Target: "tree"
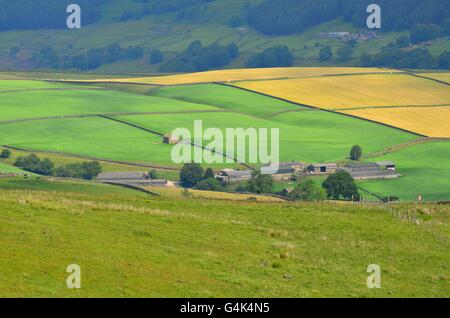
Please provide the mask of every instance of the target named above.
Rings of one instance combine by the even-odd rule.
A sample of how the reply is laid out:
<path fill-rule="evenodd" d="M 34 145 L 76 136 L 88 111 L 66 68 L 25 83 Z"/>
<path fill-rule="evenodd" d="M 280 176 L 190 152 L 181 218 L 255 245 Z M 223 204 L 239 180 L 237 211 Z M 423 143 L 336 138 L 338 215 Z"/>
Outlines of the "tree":
<path fill-rule="evenodd" d="M 215 176 L 214 172 L 212 168 L 207 168 L 204 174 L 204 179 L 215 178 Z"/>
<path fill-rule="evenodd" d="M 181 184 L 183 187 L 190 188 L 195 186 L 198 182 L 202 180 L 204 175 L 204 171 L 200 164 L 196 163 L 185 163 L 180 172 L 180 178 Z"/>
<path fill-rule="evenodd" d="M 264 52 L 252 56 L 246 61 L 246 66 L 250 68 L 278 67 L 288 67 L 293 65 L 294 58 L 288 46 L 275 46 L 265 50 Z"/>
<path fill-rule="evenodd" d="M 11 155 L 11 151 L 8 149 L 3 149 L 1 153 L 0 154 L 0 158 L 5 159 L 9 158 Z"/>
<path fill-rule="evenodd" d="M 450 18 L 448 18 L 444 20 L 442 24 L 443 31 L 444 35 L 449 36 L 450 36 Z"/>
<path fill-rule="evenodd" d="M 399 48 L 403 48 L 408 47 L 411 43 L 410 37 L 407 35 L 403 35 L 396 39 L 396 44 Z"/>
<path fill-rule="evenodd" d="M 322 48 L 319 53 L 319 57 L 320 61 L 326 61 L 330 60 L 333 56 L 333 54 L 331 46 L 326 46 Z"/>
<path fill-rule="evenodd" d="M 217 180 L 214 178 L 208 178 L 198 182 L 195 187 L 195 188 L 200 190 L 215 191 L 219 191 L 221 188 L 222 187 L 218 180 Z"/>
<path fill-rule="evenodd" d="M 326 190 L 328 198 L 338 199 L 342 198 L 347 199 L 359 200 L 359 195 L 358 190 L 353 178 L 352 178 L 348 172 L 344 171 L 339 171 L 327 177 L 327 179 L 322 183 L 323 188 Z"/>
<path fill-rule="evenodd" d="M 362 148 L 358 145 L 356 145 L 352 147 L 350 153 L 350 159 L 356 161 L 357 161 L 361 158 L 362 154 Z"/>
<path fill-rule="evenodd" d="M 14 162 L 14 166 L 22 168 L 26 170 L 29 170 L 26 168 L 32 168 L 36 166 L 40 161 L 36 154 L 33 153 L 28 156 L 21 156 L 17 158 L 15 164 Z"/>
<path fill-rule="evenodd" d="M 427 41 L 440 37 L 442 34 L 442 28 L 439 26 L 435 24 L 418 24 L 411 29 L 410 37 L 411 41 L 411 43 L 415 44 L 421 42 Z"/>
<path fill-rule="evenodd" d="M 439 56 L 438 60 L 439 68 L 444 69 L 450 69 L 450 51 L 446 51 Z"/>
<path fill-rule="evenodd" d="M 237 27 L 239 27 L 245 24 L 245 20 L 240 16 L 232 16 L 229 20 L 229 25 L 234 28 Z"/>
<path fill-rule="evenodd" d="M 227 50 L 228 54 L 231 59 L 235 59 L 235 58 L 239 57 L 240 54 L 238 46 L 234 43 L 232 43 L 227 46 Z"/>
<path fill-rule="evenodd" d="M 306 201 L 322 201 L 326 198 L 326 194 L 324 189 L 316 186 L 314 182 L 310 179 L 303 180 L 296 185 L 295 189 L 289 194 L 289 199 L 293 200 Z"/>
<path fill-rule="evenodd" d="M 33 172 L 41 175 L 48 176 L 52 175 L 54 164 L 50 159 L 46 158 L 45 158 L 37 164 L 35 168 L 30 172 Z"/>
<path fill-rule="evenodd" d="M 162 62 L 164 58 L 164 54 L 159 50 L 153 50 L 150 54 L 150 58 L 149 60 L 150 64 L 158 64 Z"/>
<path fill-rule="evenodd" d="M 345 45 L 337 50 L 336 54 L 339 61 L 344 62 L 345 62 L 351 59 L 353 55 L 353 48 L 349 45 Z"/>
<path fill-rule="evenodd" d="M 263 193 L 271 193 L 273 190 L 273 186 L 274 184 L 272 176 L 264 174 L 258 172 L 253 174 L 252 179 L 248 181 L 247 187 L 247 191 L 254 193 L 262 194 Z"/>
<path fill-rule="evenodd" d="M 9 57 L 13 59 L 15 59 L 17 55 L 20 51 L 20 48 L 16 46 L 14 47 L 12 47 L 9 53 Z"/>
<path fill-rule="evenodd" d="M 97 162 L 95 161 L 91 161 L 93 162 L 84 162 L 81 164 L 82 174 L 82 178 L 88 180 L 90 180 L 99 175 L 102 171 L 101 165 Z"/>
<path fill-rule="evenodd" d="M 151 170 L 149 173 L 150 180 L 151 179 L 158 179 L 158 175 L 156 171 L 157 170 Z"/>

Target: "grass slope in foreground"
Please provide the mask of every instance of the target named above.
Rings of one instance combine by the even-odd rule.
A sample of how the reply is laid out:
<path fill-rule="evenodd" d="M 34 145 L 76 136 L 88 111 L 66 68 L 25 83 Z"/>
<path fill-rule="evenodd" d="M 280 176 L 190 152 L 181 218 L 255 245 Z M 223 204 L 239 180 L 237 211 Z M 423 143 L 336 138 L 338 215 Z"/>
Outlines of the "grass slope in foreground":
<path fill-rule="evenodd" d="M 419 225 L 393 218 L 387 211 L 356 206 L 323 204 L 263 203 L 166 198 L 155 198 L 125 191 L 108 194 L 92 185 L 87 193 L 78 193 L 79 185 L 66 185 L 65 191 L 53 192 L 59 183 L 52 182 L 50 191 L 0 190 L 0 249 L 2 253 L 0 260 L 0 296 L 7 297 L 280 297 L 449 297 L 449 285 L 448 206 L 426 206 L 433 213 Z M 82 289 L 69 291 L 66 286 L 66 266 L 77 263 L 82 269 Z M 382 289 L 368 289 L 366 267 L 374 263 L 380 265 L 382 270 Z"/>
<path fill-rule="evenodd" d="M 398 170 L 403 176 L 401 178 L 393 180 L 378 180 L 362 182 L 357 183 L 361 187 L 384 197 L 391 196 L 395 196 L 399 197 L 403 200 L 412 201 L 416 200 L 419 194 L 423 195 L 424 200 L 429 201 L 450 200 L 450 162 L 448 159 L 450 156 L 450 142 L 429 142 L 415 145 L 401 150 L 397 152 L 391 153 L 375 158 L 370 158 L 370 161 L 380 161 L 391 160 L 396 162 Z"/>

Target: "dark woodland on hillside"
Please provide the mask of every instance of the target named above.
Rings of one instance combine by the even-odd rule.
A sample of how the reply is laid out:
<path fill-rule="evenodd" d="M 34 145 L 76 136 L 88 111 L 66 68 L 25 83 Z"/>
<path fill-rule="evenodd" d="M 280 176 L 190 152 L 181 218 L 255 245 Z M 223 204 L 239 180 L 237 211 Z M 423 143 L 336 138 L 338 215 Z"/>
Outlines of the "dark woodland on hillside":
<path fill-rule="evenodd" d="M 250 9 L 248 16 L 248 23 L 261 32 L 268 35 L 283 35 L 300 33 L 309 27 L 341 17 L 359 27 L 365 27 L 367 17 L 366 8 L 375 1 L 371 0 L 323 0 L 319 1 L 313 0 L 268 0 Z M 383 8 L 383 31 L 398 31 L 407 30 L 419 24 L 435 24 L 443 27 L 450 15 L 450 1 L 446 0 L 380 0 L 376 2 Z"/>

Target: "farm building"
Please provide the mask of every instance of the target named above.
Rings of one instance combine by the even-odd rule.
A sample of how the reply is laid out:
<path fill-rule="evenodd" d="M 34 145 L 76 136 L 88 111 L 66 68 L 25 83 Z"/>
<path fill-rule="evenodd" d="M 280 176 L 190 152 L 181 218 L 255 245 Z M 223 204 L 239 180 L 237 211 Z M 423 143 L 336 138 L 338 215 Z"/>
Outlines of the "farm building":
<path fill-rule="evenodd" d="M 384 161 L 380 162 L 375 163 L 382 169 L 393 171 L 395 172 L 396 170 L 396 164 L 394 162 L 390 161 Z"/>
<path fill-rule="evenodd" d="M 392 162 L 381 162 L 379 163 L 350 163 L 343 166 L 341 170 L 346 171 L 356 180 L 382 179 L 388 179 L 397 178 L 401 175 L 395 172 L 396 165 Z"/>
<path fill-rule="evenodd" d="M 279 163 L 279 167 L 278 171 L 274 174 L 272 174 L 273 179 L 276 181 L 287 181 L 291 180 L 293 174 L 295 173 L 299 173 L 304 171 L 306 167 L 306 163 L 296 162 L 292 161 L 294 162 L 285 162 Z"/>
<path fill-rule="evenodd" d="M 335 173 L 337 169 L 337 165 L 334 163 L 318 163 L 316 164 L 312 164 L 307 167 L 306 170 L 308 174 L 313 174 L 317 175 L 324 174 L 330 174 Z"/>
<path fill-rule="evenodd" d="M 110 173 L 102 173 L 97 176 L 97 180 L 102 181 L 113 181 L 132 180 L 143 180 L 148 179 L 148 173 L 144 172 L 112 172 Z"/>
<path fill-rule="evenodd" d="M 144 172 L 115 172 L 111 173 L 100 173 L 96 180 L 106 183 L 117 184 L 121 184 L 135 186 L 166 186 L 168 183 L 168 181 L 164 179 L 150 179 L 148 173 Z"/>
<path fill-rule="evenodd" d="M 167 134 L 163 136 L 163 143 L 168 144 L 177 144 L 180 140 L 173 135 L 171 134 Z"/>
<path fill-rule="evenodd" d="M 216 177 L 221 183 L 227 184 L 237 182 L 250 180 L 252 177 L 252 170 L 239 170 L 229 169 L 225 169 L 218 173 Z"/>

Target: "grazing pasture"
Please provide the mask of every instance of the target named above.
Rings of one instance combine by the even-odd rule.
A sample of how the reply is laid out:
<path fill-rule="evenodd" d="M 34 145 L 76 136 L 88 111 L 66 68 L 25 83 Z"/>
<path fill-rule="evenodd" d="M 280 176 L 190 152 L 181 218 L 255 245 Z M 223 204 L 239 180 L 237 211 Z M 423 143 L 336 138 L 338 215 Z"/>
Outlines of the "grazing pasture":
<path fill-rule="evenodd" d="M 403 74 L 374 74 L 369 75 L 357 75 L 336 77 L 332 76 L 302 79 L 275 80 L 233 83 L 237 86 L 281 98 L 294 102 L 326 109 L 345 110 L 343 109 L 389 106 L 426 106 L 450 104 L 450 88 L 446 85 L 412 76 Z"/>
<path fill-rule="evenodd" d="M 176 128 L 183 127 L 193 131 L 194 120 L 202 120 L 204 130 L 210 127 L 220 128 L 225 136 L 225 128 L 280 128 L 280 156 L 282 161 L 288 161 L 297 160 L 310 162 L 317 161 L 330 161 L 342 159 L 346 157 L 351 146 L 355 144 L 360 144 L 369 152 L 380 151 L 391 145 L 399 144 L 417 138 L 417 136 L 394 129 L 340 115 L 318 111 L 304 111 L 299 112 L 282 114 L 270 119 L 259 119 L 242 114 L 228 113 L 212 113 L 157 115 L 125 116 L 116 116 L 122 120 L 164 133 L 169 132 Z M 210 141 L 204 141 L 205 146 Z"/>
<path fill-rule="evenodd" d="M 450 199 L 450 160 L 450 142 L 429 142 L 415 145 L 380 157 L 370 158 L 370 161 L 380 161 L 391 160 L 396 163 L 398 172 L 403 176 L 398 179 L 390 180 L 378 180 L 358 182 L 359 186 L 384 197 L 391 196 L 396 196 L 406 201 L 414 201 L 420 193 L 425 201 L 431 201 L 446 200 Z"/>
<path fill-rule="evenodd" d="M 99 80 L 87 80 L 87 82 L 96 82 L 101 81 L 114 82 L 139 83 L 161 85 L 179 85 L 205 83 L 247 81 L 275 79 L 293 78 L 314 77 L 328 75 L 356 74 L 361 73 L 386 73 L 401 72 L 389 69 L 365 68 L 341 67 L 328 67 L 324 68 L 318 67 L 290 67 L 288 68 L 270 68 L 248 69 L 238 69 L 211 71 L 187 74 L 154 77 L 132 78 L 112 78 L 107 80 L 103 79 Z"/>
<path fill-rule="evenodd" d="M 263 96 L 259 94 L 246 91 L 227 86 L 215 84 L 204 84 L 200 85 L 191 85 L 175 86 L 158 88 L 152 92 L 152 96 L 157 96 L 182 100 L 194 103 L 205 104 L 215 106 L 227 110 L 257 117 L 267 117 L 284 111 L 297 110 L 306 110 L 308 109 L 294 104 Z"/>
<path fill-rule="evenodd" d="M 268 196 L 252 194 L 245 194 L 224 192 L 199 190 L 193 189 L 189 189 L 187 193 L 183 189 L 179 188 L 162 188 L 148 187 L 148 189 L 165 197 L 170 197 L 178 199 L 188 198 L 205 199 L 219 200 L 236 201 L 245 201 L 268 202 L 284 202 L 284 200 L 280 198 L 273 196 Z"/>
<path fill-rule="evenodd" d="M 4 163 L 0 162 L 0 173 L 23 173 L 24 171 L 20 169 Z"/>
<path fill-rule="evenodd" d="M 384 209 L 345 204 L 307 203 L 272 203 L 178 198 L 171 196 L 158 198 L 121 188 L 84 183 L 19 180 L 5 184 L 1 179 L 0 209 L 2 216 L 0 223 L 0 271 L 2 275 L 0 297 L 364 297 L 448 297 L 449 253 L 448 254 L 449 206 L 426 205 L 417 209 L 414 204 L 395 207 L 399 212 L 414 211 L 421 221 L 418 225 L 397 218 Z M 66 287 L 66 266 L 74 263 L 81 267 L 82 289 L 71 290 Z M 366 285 L 368 264 L 380 264 L 382 269 L 382 289 L 368 289 Z"/>
<path fill-rule="evenodd" d="M 105 113 L 150 112 L 178 112 L 212 110 L 218 110 L 213 107 L 186 102 L 157 97 L 138 95 L 106 90 L 98 90 L 80 89 L 78 90 L 38 91 L 25 91 L 0 94 L 0 122 L 3 121 L 52 116 L 68 116 Z"/>
<path fill-rule="evenodd" d="M 0 82 L 0 93 L 7 91 L 16 90 L 36 90 L 41 89 L 45 90 L 58 89 L 73 89 L 80 88 L 80 86 L 72 84 L 59 83 L 39 81 L 27 80 L 8 80 L 2 79 Z"/>
<path fill-rule="evenodd" d="M 144 131 L 130 127 L 126 125 L 98 117 L 86 118 L 47 120 L 0 125 L 0 144 L 34 150 L 55 151 L 70 154 L 105 159 L 131 161 L 170 165 L 170 157 L 171 147 L 162 143 L 162 138 Z"/>
<path fill-rule="evenodd" d="M 450 138 L 450 107 L 398 107 L 396 108 L 372 108 L 344 111 L 343 113 L 375 121 L 397 127 L 420 134 L 431 137 L 443 137 Z"/>

